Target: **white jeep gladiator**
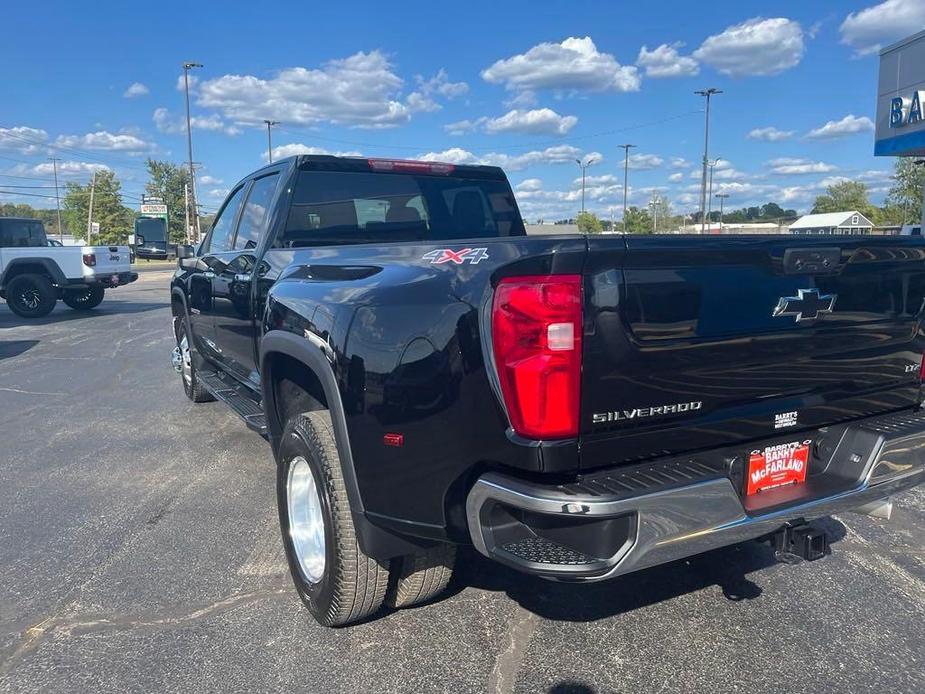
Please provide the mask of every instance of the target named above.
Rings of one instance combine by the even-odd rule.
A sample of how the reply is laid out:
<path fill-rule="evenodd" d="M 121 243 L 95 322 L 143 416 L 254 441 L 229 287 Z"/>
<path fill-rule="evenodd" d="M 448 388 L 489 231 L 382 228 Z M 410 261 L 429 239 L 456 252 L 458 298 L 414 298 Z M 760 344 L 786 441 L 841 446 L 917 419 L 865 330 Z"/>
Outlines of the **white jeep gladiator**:
<path fill-rule="evenodd" d="M 44 316 L 51 312 L 59 298 L 70 307 L 76 310 L 92 309 L 102 302 L 105 290 L 135 281 L 139 275 L 131 270 L 131 254 L 128 246 L 50 246 L 41 220 L 25 218 L 0 218 L 0 298 L 5 298 L 12 312 L 22 317 L 35 318 Z"/>

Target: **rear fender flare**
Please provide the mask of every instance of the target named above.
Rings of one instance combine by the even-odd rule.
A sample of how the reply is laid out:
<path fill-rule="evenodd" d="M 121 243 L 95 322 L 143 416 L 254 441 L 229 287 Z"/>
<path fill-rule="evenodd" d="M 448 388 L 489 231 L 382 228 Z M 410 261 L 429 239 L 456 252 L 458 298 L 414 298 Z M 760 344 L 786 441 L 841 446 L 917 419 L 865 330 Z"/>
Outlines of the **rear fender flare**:
<path fill-rule="evenodd" d="M 341 463 L 344 480 L 352 510 L 356 513 L 363 513 L 364 509 L 353 461 L 342 400 L 332 367 L 324 353 L 306 340 L 292 333 L 280 330 L 271 330 L 263 336 L 260 346 L 260 366 L 262 395 L 271 445 L 275 454 L 278 450 L 281 433 L 285 423 L 280 421 L 273 390 L 270 369 L 270 357 L 274 354 L 283 354 L 300 362 L 317 377 L 323 389 L 334 428 L 335 440 Z"/>
<path fill-rule="evenodd" d="M 67 284 L 67 279 L 57 264 L 49 258 L 38 257 L 34 258 L 18 258 L 11 261 L 0 275 L 0 287 L 5 287 L 8 279 L 12 274 L 22 274 L 14 271 L 24 266 L 40 266 L 45 273 L 51 278 L 52 282 L 60 287 Z"/>

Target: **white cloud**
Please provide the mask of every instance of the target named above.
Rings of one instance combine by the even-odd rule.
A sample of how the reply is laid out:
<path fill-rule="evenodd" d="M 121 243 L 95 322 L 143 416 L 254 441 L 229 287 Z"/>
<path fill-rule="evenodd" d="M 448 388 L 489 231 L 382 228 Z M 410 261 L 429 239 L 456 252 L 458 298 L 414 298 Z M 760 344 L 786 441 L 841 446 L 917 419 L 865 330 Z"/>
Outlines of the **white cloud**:
<path fill-rule="evenodd" d="M 668 180 L 674 183 L 679 182 L 683 180 L 683 173 L 677 172 L 669 175 Z"/>
<path fill-rule="evenodd" d="M 149 94 L 149 88 L 141 82 L 134 82 L 127 88 L 123 94 L 124 98 L 130 98 L 144 96 Z"/>
<path fill-rule="evenodd" d="M 227 188 L 214 188 L 206 191 L 206 196 L 209 198 L 220 201 L 226 197 L 231 190 Z"/>
<path fill-rule="evenodd" d="M 194 94 L 200 80 L 195 74 L 190 73 L 188 78 L 190 94 Z M 181 92 L 185 91 L 184 76 L 182 73 L 177 78 L 176 84 L 175 86 L 176 90 Z"/>
<path fill-rule="evenodd" d="M 57 164 L 57 172 L 59 175 L 66 174 L 91 174 L 97 171 L 109 170 L 110 167 L 102 164 L 77 161 L 59 161 Z M 52 175 L 54 172 L 54 165 L 50 162 L 46 162 L 32 167 L 31 172 L 44 175 Z"/>
<path fill-rule="evenodd" d="M 525 169 L 531 166 L 542 164 L 551 164 L 574 163 L 576 159 L 586 160 L 592 158 L 599 164 L 603 159 L 603 155 L 598 152 L 590 152 L 584 153 L 577 148 L 569 145 L 560 145 L 540 150 L 536 150 L 516 155 L 511 155 L 499 153 L 490 153 L 482 155 L 477 155 L 469 151 L 458 147 L 445 150 L 441 152 L 429 152 L 421 155 L 417 158 L 424 161 L 433 161 L 460 164 L 477 164 L 499 166 L 509 171 L 516 171 Z"/>
<path fill-rule="evenodd" d="M 785 18 L 766 18 L 757 17 L 729 27 L 719 34 L 711 36 L 692 54 L 695 58 L 710 65 L 724 74 L 736 77 L 770 75 L 776 74 L 798 65 L 804 53 L 803 32 L 798 22 Z"/>
<path fill-rule="evenodd" d="M 680 169 L 690 168 L 692 164 L 689 161 L 682 157 L 671 157 L 670 164 L 671 168 Z"/>
<path fill-rule="evenodd" d="M 340 151 L 334 152 L 321 148 L 307 145 L 300 143 L 291 143 L 278 146 L 272 149 L 274 162 L 280 159 L 301 154 L 318 155 L 329 155 L 345 157 L 358 157 L 363 155 L 359 152 L 355 151 Z M 263 157 L 266 161 L 266 154 L 264 151 Z"/>
<path fill-rule="evenodd" d="M 34 154 L 42 151 L 49 138 L 48 134 L 45 130 L 33 128 L 26 126 L 18 126 L 10 128 L 0 128 L 0 149 L 14 150 L 24 154 Z"/>
<path fill-rule="evenodd" d="M 453 99 L 468 93 L 469 85 L 464 82 L 450 82 L 446 70 L 441 68 L 433 77 L 426 79 L 418 74 L 415 79 L 418 86 L 416 90 L 409 94 L 406 100 L 408 107 L 413 111 L 431 112 L 440 110 L 442 106 L 436 101 L 435 96 L 441 96 L 448 99 Z"/>
<path fill-rule="evenodd" d="M 538 99 L 535 92 L 531 90 L 525 90 L 513 93 L 510 97 L 503 102 L 505 107 L 512 108 L 529 108 L 538 105 Z"/>
<path fill-rule="evenodd" d="M 540 135 L 566 135 L 577 123 L 578 119 L 574 116 L 563 116 L 548 108 L 531 110 L 512 110 L 502 116 L 494 118 L 484 117 L 473 120 L 463 120 L 444 126 L 446 131 L 454 136 L 480 129 L 489 134 L 507 133 L 511 132 L 518 133 Z"/>
<path fill-rule="evenodd" d="M 203 175 L 199 177 L 199 181 L 201 185 L 206 186 L 212 185 L 213 186 L 222 184 L 224 182 L 222 179 L 218 178 L 208 175 Z"/>
<path fill-rule="evenodd" d="M 515 190 L 520 191 L 536 191 L 542 189 L 543 183 L 541 179 L 535 178 L 528 178 L 516 185 Z"/>
<path fill-rule="evenodd" d="M 920 0 L 887 0 L 878 4 L 848 15 L 840 26 L 841 42 L 852 47 L 858 56 L 876 53 L 885 45 L 912 34 L 925 27 L 925 3 Z"/>
<path fill-rule="evenodd" d="M 211 114 L 206 116 L 198 115 L 191 116 L 190 122 L 193 129 L 217 132 L 222 132 L 228 135 L 237 135 L 242 132 L 241 128 L 235 125 L 226 123 L 216 114 Z M 167 108 L 159 107 L 153 112 L 152 119 L 159 131 L 169 134 L 185 134 L 186 130 L 185 117 L 181 115 L 173 116 Z"/>
<path fill-rule="evenodd" d="M 628 166 L 630 169 L 643 170 L 648 170 L 657 168 L 663 165 L 664 161 L 662 157 L 652 154 L 630 154 L 628 160 Z"/>
<path fill-rule="evenodd" d="M 837 121 L 829 121 L 824 125 L 809 132 L 806 137 L 812 139 L 831 139 L 874 130 L 874 125 L 871 119 L 865 116 L 859 117 L 850 114 Z"/>
<path fill-rule="evenodd" d="M 768 164 L 772 173 L 780 175 L 799 175 L 825 173 L 835 171 L 837 167 L 828 163 L 798 158 L 789 158 L 785 157 L 770 160 Z"/>
<path fill-rule="evenodd" d="M 500 84 L 513 91 L 548 89 L 554 90 L 600 92 L 607 91 L 626 92 L 639 90 L 641 80 L 636 66 L 621 66 L 612 55 L 599 52 L 591 37 L 570 37 L 559 43 L 542 43 L 530 48 L 527 52 L 497 61 L 481 73 L 482 78 L 491 83 Z"/>
<path fill-rule="evenodd" d="M 154 145 L 134 135 L 124 133 L 115 134 L 103 130 L 79 135 L 63 135 L 56 138 L 55 145 L 59 147 L 89 150 L 135 152 L 147 152 L 156 149 Z"/>
<path fill-rule="evenodd" d="M 680 56 L 678 49 L 684 45 L 681 41 L 671 44 L 663 44 L 650 51 L 643 44 L 637 59 L 637 65 L 646 69 L 646 77 L 658 78 L 688 76 L 693 76 L 699 74 L 699 66 L 697 60 L 689 56 Z"/>
<path fill-rule="evenodd" d="M 774 127 L 753 128 L 747 135 L 748 139 L 770 142 L 777 142 L 789 139 L 794 135 L 794 131 L 784 131 Z"/>
<path fill-rule="evenodd" d="M 618 183 L 622 184 L 622 179 L 619 179 L 611 174 L 605 174 L 597 176 L 592 175 L 586 176 L 585 181 L 586 186 L 599 186 L 612 185 Z M 573 185 L 580 185 L 582 181 L 580 176 L 573 179 Z"/>
<path fill-rule="evenodd" d="M 290 124 L 309 124 L 328 123 L 365 128 L 384 128 L 396 126 L 409 121 L 413 108 L 399 99 L 403 81 L 393 70 L 389 61 L 381 52 L 375 50 L 368 53 L 359 52 L 347 58 L 328 61 L 319 68 L 292 67 L 282 70 L 269 80 L 250 75 L 226 75 L 199 83 L 197 103 L 202 106 L 219 109 L 227 119 L 237 122 L 258 123 L 269 117 Z"/>
<path fill-rule="evenodd" d="M 407 105 L 410 110 L 416 112 L 432 112 L 440 110 L 443 107 L 432 98 L 420 92 L 415 91 L 409 94 L 406 100 Z"/>

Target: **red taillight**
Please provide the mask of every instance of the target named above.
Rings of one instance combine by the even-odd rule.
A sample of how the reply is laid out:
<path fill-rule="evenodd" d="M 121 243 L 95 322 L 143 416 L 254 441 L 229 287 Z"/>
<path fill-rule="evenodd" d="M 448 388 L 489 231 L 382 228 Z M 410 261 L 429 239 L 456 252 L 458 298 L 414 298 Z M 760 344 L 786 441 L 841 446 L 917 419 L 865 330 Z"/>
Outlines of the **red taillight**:
<path fill-rule="evenodd" d="M 492 335 L 494 356 L 502 393 L 513 429 L 522 436 L 538 439 L 569 438 L 578 435 L 581 362 L 582 307 L 581 294 L 581 278 L 578 274 L 516 277 L 502 279 L 496 288 L 492 309 Z"/>
<path fill-rule="evenodd" d="M 406 160 L 374 159 L 368 159 L 368 163 L 371 169 L 378 171 L 392 171 L 413 173 L 448 174 L 453 172 L 455 168 L 453 164 L 437 162 L 430 162 Z"/>
<path fill-rule="evenodd" d="M 87 254 L 83 254 L 82 259 L 83 257 L 83 262 L 86 266 L 90 267 L 94 267 L 96 264 L 96 256 L 92 252 Z"/>

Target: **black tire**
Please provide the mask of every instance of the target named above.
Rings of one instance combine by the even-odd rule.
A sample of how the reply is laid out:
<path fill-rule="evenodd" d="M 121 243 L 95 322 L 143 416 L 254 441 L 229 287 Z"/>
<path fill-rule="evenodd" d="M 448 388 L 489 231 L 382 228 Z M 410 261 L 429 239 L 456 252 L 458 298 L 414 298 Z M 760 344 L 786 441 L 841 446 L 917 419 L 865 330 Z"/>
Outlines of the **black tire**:
<path fill-rule="evenodd" d="M 187 320 L 177 321 L 178 327 L 176 339 L 178 347 L 181 351 L 181 359 L 185 359 L 183 352 L 183 339 L 186 339 L 189 351 L 188 373 L 180 372 L 181 380 L 186 396 L 195 403 L 211 402 L 216 399 L 199 380 L 197 363 L 201 363 L 201 359 L 196 350 Z"/>
<path fill-rule="evenodd" d="M 442 544 L 398 559 L 393 567 L 392 582 L 385 602 L 391 607 L 400 608 L 409 607 L 425 603 L 436 597 L 446 589 L 452 577 L 456 555 L 456 546 L 448 544 Z"/>
<path fill-rule="evenodd" d="M 278 506 L 283 543 L 292 579 L 303 602 L 316 621 L 324 626 L 342 626 L 360 621 L 381 609 L 387 591 L 389 574 L 388 565 L 365 555 L 358 544 L 329 412 L 315 411 L 294 416 L 286 425 L 278 453 L 277 482 Z M 287 489 L 291 467 L 296 460 L 304 460 L 310 469 L 318 492 L 324 529 L 324 568 L 318 580 L 312 584 L 303 572 L 292 541 Z"/>
<path fill-rule="evenodd" d="M 62 300 L 66 305 L 75 310 L 89 310 L 95 308 L 103 301 L 105 292 L 104 288 L 99 286 L 87 287 L 79 289 L 71 289 L 62 291 Z"/>
<path fill-rule="evenodd" d="M 8 306 L 16 315 L 26 318 L 37 318 L 47 316 L 53 309 L 57 300 L 56 292 L 49 277 L 36 274 L 22 274 L 13 278 L 8 284 L 5 291 Z"/>

